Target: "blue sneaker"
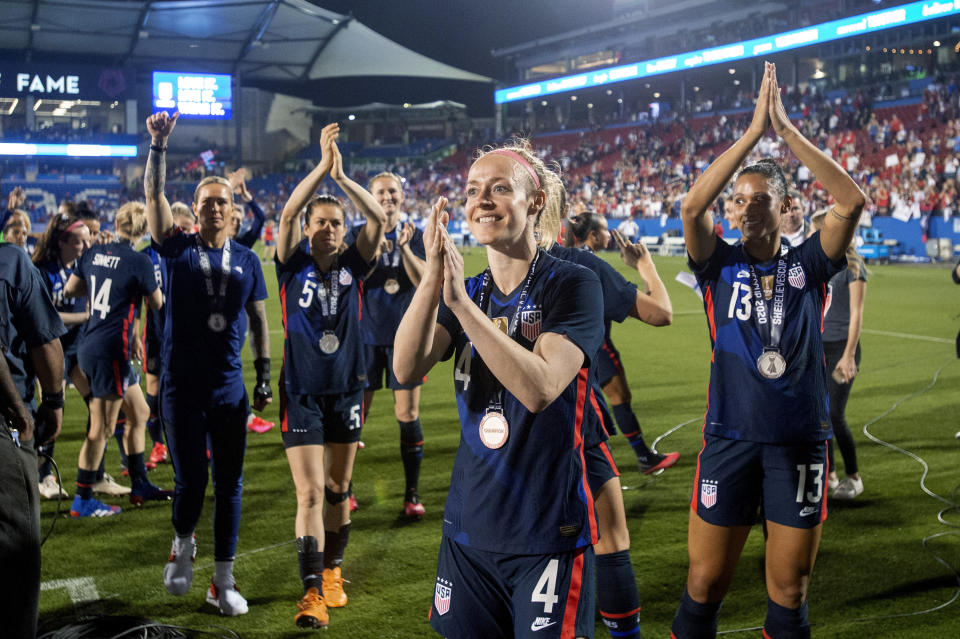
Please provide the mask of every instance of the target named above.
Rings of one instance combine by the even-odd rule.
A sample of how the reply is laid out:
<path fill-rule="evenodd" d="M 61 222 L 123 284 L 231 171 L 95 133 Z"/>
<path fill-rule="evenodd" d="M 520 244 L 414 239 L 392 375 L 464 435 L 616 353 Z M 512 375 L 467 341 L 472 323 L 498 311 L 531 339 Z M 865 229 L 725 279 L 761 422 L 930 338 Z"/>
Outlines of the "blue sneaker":
<path fill-rule="evenodd" d="M 166 501 L 171 499 L 174 491 L 162 489 L 148 481 L 138 484 L 134 484 L 129 497 L 130 503 L 136 506 L 140 506 L 147 501 Z"/>
<path fill-rule="evenodd" d="M 108 517 L 120 513 L 121 507 L 107 505 L 94 498 L 83 499 L 79 496 L 75 496 L 70 511 L 70 516 L 74 518 L 93 517 Z"/>

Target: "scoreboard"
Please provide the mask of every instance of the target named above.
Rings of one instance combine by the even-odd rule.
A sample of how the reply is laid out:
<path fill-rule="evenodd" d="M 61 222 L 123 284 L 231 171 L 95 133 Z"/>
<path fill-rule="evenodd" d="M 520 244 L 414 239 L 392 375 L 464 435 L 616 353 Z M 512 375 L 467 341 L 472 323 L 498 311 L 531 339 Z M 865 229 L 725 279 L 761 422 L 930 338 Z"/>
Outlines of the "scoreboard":
<path fill-rule="evenodd" d="M 180 111 L 181 117 L 211 119 L 232 119 L 232 76 L 228 74 L 207 74 L 179 72 L 153 71 L 153 90 L 152 109 L 154 113 L 161 111 Z"/>

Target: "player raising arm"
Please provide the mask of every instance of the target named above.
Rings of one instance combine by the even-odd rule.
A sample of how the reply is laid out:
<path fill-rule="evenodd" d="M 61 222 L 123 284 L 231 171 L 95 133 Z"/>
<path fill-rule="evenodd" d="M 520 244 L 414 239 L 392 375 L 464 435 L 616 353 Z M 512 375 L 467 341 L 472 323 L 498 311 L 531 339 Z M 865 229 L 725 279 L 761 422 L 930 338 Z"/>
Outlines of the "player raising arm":
<path fill-rule="evenodd" d="M 588 394 L 588 368 L 603 338 L 602 301 L 597 277 L 585 268 L 555 258 L 538 249 L 534 236 L 548 197 L 558 197 L 547 180 L 548 168 L 522 145 L 488 151 L 473 164 L 468 173 L 465 214 L 472 236 L 487 247 L 488 269 L 464 282 L 463 261 L 446 230 L 446 198 L 438 198 L 424 230 L 426 262 L 422 280 L 400 325 L 394 344 L 394 370 L 401 383 L 419 379 L 440 359 L 455 355 L 454 377 L 461 424 L 461 437 L 446 505 L 431 619 L 432 626 L 441 636 L 465 638 L 592 636 L 593 593 L 590 584 L 597 531 L 592 494 L 586 481 L 582 447 L 582 421 Z"/>
<path fill-rule="evenodd" d="M 769 637 L 809 637 L 806 597 L 826 510 L 827 439 L 831 437 L 820 326 L 827 281 L 845 265 L 844 255 L 865 202 L 862 192 L 841 167 L 806 140 L 790 122 L 781 101 L 773 64 L 767 64 L 752 121 L 746 133 L 700 176 L 684 200 L 682 215 L 689 262 L 702 289 L 713 351 L 703 448 L 699 456 L 688 528 L 689 567 L 686 588 L 672 624 L 674 638 L 715 636 L 719 606 L 730 585 L 739 556 L 762 503 L 766 524 L 766 582 L 769 599 L 763 634 Z M 743 236 L 742 243 L 732 246 L 717 239 L 708 209 L 771 124 L 802 164 L 807 165 L 836 201 L 821 231 L 796 248 L 781 241 L 781 219 L 791 204 L 785 179 L 775 162 L 766 159 L 740 170 L 734 183 L 733 203 Z"/>

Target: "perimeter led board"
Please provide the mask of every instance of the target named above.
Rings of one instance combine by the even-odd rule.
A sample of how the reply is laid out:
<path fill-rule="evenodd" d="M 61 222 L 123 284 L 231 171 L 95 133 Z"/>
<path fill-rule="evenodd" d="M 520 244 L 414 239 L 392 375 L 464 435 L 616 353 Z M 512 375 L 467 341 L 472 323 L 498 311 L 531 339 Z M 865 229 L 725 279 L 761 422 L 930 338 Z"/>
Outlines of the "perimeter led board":
<path fill-rule="evenodd" d="M 0 143 L 0 155 L 17 156 L 51 156 L 74 157 L 137 157 L 137 147 L 133 145 L 108 145 L 86 144 L 48 144 L 22 143 L 16 142 L 14 143 Z"/>
<path fill-rule="evenodd" d="M 528 99 L 574 90 L 594 87 L 667 73 L 757 57 L 815 44 L 883 30 L 960 13 L 960 0 L 944 1 L 921 1 L 841 19 L 746 41 L 672 56 L 611 67 L 576 75 L 557 78 L 541 82 L 495 90 L 494 97 L 496 104 Z"/>
<path fill-rule="evenodd" d="M 153 112 L 166 111 L 170 112 L 179 111 L 182 117 L 189 118 L 218 119 L 232 119 L 232 77 L 227 74 L 211 74 L 153 71 Z"/>

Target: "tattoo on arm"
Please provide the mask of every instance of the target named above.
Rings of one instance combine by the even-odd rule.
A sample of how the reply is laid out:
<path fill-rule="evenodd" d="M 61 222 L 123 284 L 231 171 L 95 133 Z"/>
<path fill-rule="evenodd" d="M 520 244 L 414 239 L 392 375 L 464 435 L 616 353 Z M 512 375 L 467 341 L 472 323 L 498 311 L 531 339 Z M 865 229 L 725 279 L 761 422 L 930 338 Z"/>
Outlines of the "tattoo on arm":
<path fill-rule="evenodd" d="M 248 302 L 245 307 L 248 317 L 251 335 L 251 348 L 253 352 L 254 358 L 266 357 L 270 357 L 270 348 L 269 333 L 265 308 L 265 304 L 263 300 Z"/>
<path fill-rule="evenodd" d="M 166 172 L 165 163 L 165 153 L 157 153 L 151 148 L 149 152 L 144 177 L 144 182 L 145 194 L 152 199 L 158 199 L 164 194 Z"/>
<path fill-rule="evenodd" d="M 831 208 L 830 213 L 834 216 L 842 220 L 854 220 L 858 218 L 855 216 L 845 216 L 841 215 L 837 212 L 835 208 Z"/>

